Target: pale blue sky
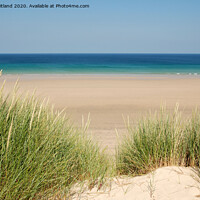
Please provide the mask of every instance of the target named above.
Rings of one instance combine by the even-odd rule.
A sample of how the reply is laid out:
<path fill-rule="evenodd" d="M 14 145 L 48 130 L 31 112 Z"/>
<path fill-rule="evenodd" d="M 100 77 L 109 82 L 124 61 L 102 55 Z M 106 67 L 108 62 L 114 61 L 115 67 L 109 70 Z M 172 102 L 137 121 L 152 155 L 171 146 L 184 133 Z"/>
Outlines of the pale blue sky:
<path fill-rule="evenodd" d="M 55 2 L 53 3 L 77 4 L 90 4 L 90 9 L 0 9 L 0 53 L 200 53 L 200 0 L 106 0 L 18 0 L 5 0 L 0 2 L 3 3 L 47 3 Z"/>

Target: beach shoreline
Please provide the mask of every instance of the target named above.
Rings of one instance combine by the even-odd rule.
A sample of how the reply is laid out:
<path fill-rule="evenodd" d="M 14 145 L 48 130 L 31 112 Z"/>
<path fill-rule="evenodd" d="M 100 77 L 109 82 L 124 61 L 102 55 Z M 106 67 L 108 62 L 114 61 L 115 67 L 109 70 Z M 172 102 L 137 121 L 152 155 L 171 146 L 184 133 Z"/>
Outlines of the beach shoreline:
<path fill-rule="evenodd" d="M 200 74 L 195 73 L 185 74 L 178 74 L 180 73 L 174 74 L 166 74 L 156 73 L 138 74 L 132 73 L 128 74 L 110 73 L 87 73 L 83 74 L 75 73 L 63 73 L 65 74 L 57 73 L 32 73 L 23 73 L 21 74 L 14 73 L 10 74 L 2 74 L 4 75 L 0 78 L 3 79 L 14 79 L 18 78 L 23 79 L 54 79 L 61 78 L 59 79 L 72 78 L 70 79 L 77 78 L 75 79 L 82 78 L 94 79 L 101 78 L 109 78 L 107 79 L 113 78 L 117 79 L 124 78 L 128 78 L 145 79 L 145 78 L 149 79 L 149 78 L 153 79 L 153 78 L 157 79 L 161 78 L 159 79 L 193 79 L 200 78 Z"/>

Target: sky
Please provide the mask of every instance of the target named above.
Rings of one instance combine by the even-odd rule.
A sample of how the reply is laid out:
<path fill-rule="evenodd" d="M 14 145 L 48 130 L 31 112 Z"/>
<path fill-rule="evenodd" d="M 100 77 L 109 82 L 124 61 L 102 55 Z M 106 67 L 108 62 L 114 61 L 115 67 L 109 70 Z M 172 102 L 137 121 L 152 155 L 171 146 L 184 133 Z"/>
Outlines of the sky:
<path fill-rule="evenodd" d="M 89 4 L 91 8 L 79 9 L 8 9 L 0 8 L 0 53 L 200 53 L 200 0 L 105 0 L 13 0 L 1 0 L 0 4 L 23 3 L 30 4 L 49 4 L 53 3 L 68 4 Z"/>

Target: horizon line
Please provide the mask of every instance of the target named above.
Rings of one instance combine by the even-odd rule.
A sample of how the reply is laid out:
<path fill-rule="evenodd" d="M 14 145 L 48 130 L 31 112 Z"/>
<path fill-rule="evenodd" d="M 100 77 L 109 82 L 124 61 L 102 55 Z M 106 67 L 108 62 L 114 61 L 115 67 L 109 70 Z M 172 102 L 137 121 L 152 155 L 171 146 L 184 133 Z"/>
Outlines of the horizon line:
<path fill-rule="evenodd" d="M 16 53 L 1 53 L 0 51 L 0 54 L 180 54 L 178 55 L 183 54 L 200 54 L 200 52 L 196 53 L 172 53 L 174 52 L 170 53 L 155 53 L 157 52 L 151 53 L 113 53 L 109 52 L 103 53 L 89 53 L 91 52 L 83 53 L 73 53 L 75 52 L 69 53 L 43 53 L 45 52 L 41 53 L 35 53 L 37 52 L 29 53 L 22 53 L 24 52 Z"/>

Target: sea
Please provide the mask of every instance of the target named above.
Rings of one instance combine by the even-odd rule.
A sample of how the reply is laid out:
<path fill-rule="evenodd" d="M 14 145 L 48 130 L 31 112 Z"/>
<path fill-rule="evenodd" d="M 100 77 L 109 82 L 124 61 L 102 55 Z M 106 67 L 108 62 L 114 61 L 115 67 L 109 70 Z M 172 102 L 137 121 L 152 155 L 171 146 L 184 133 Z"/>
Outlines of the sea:
<path fill-rule="evenodd" d="M 196 74 L 200 74 L 200 54 L 0 54 L 0 69 L 3 69 L 3 74 Z"/>

